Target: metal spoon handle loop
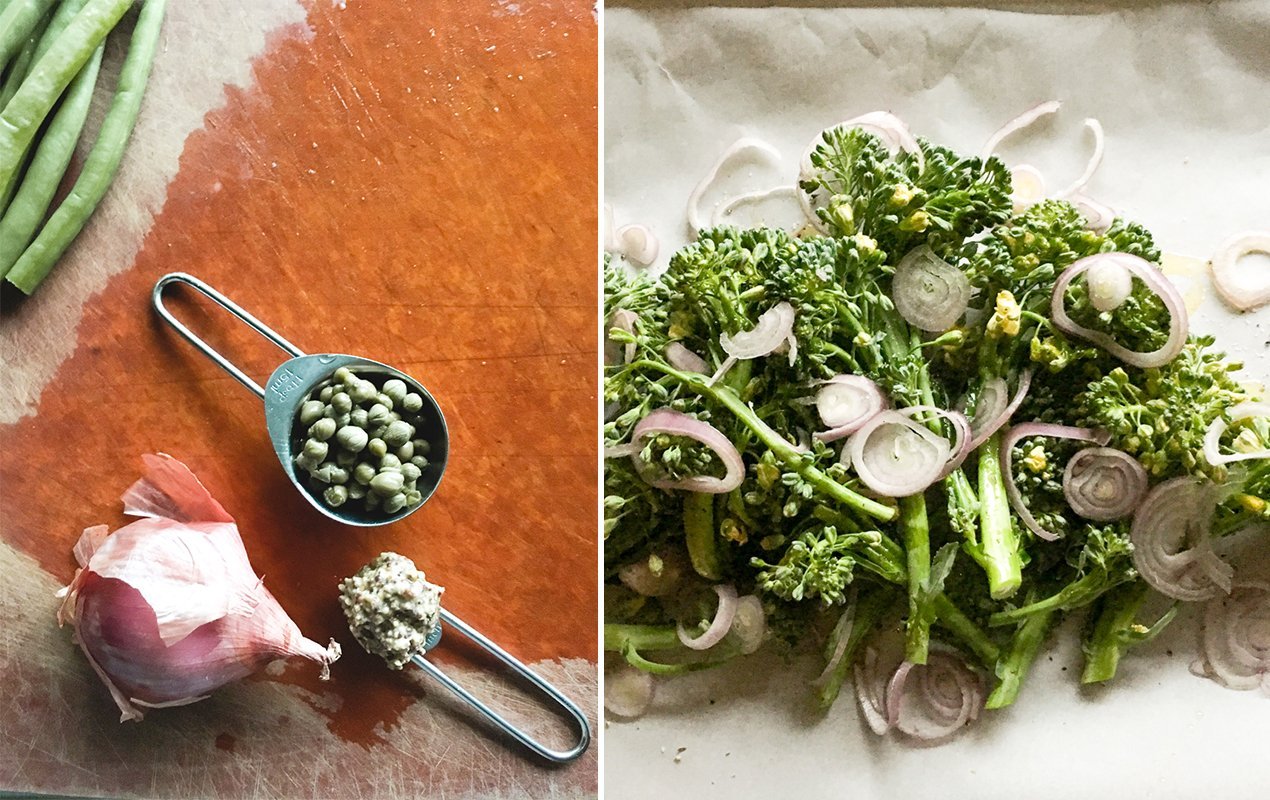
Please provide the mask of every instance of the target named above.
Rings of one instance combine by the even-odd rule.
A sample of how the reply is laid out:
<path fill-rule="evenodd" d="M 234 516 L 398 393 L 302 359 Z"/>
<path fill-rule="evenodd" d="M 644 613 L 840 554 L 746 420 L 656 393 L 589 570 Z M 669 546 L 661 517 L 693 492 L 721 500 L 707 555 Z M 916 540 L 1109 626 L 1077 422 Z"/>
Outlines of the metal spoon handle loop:
<path fill-rule="evenodd" d="M 163 301 L 163 291 L 169 285 L 175 283 L 185 284 L 212 300 L 290 356 L 298 358 L 306 355 L 292 344 L 228 298 L 204 282 L 186 273 L 171 273 L 159 279 L 152 292 L 152 302 L 159 315 L 180 335 L 220 367 L 263 400 L 266 391 L 256 382 L 229 360 L 197 336 L 167 309 Z"/>
<path fill-rule="evenodd" d="M 440 612 L 442 620 L 481 647 L 535 686 L 562 708 L 577 722 L 580 738 L 570 750 L 562 751 L 549 749 L 515 726 L 469 692 L 420 654 L 411 658 L 414 663 L 482 714 L 503 731 L 544 759 L 558 763 L 567 763 L 582 755 L 589 745 L 591 733 L 587 718 L 577 706 L 550 683 L 492 641 L 442 607 Z"/>

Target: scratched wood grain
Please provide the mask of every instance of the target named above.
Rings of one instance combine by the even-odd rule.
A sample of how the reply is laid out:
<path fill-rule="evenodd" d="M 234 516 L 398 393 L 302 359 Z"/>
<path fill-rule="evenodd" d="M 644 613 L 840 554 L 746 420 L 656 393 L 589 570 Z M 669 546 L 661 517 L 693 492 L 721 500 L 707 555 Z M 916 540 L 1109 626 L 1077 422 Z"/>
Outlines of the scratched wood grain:
<path fill-rule="evenodd" d="M 416 674 L 390 672 L 354 645 L 335 602 L 334 584 L 384 549 L 408 554 L 446 588 L 449 608 L 558 680 L 596 718 L 596 28 L 590 4 L 573 0 L 510 2 L 313 1 L 266 37 L 242 86 L 228 86 L 180 145 L 178 167 L 158 202 L 130 192 L 131 161 L 108 203 L 117 239 L 138 236 L 135 257 L 81 278 L 68 268 L 30 302 L 6 304 L 0 343 L 7 366 L 23 372 L 31 397 L 4 397 L 12 422 L 0 428 L 0 789 L 94 795 L 185 797 L 357 796 L 580 797 L 597 793 L 595 750 L 572 767 L 551 770 L 522 757 Z M 339 637 L 347 653 L 325 684 L 301 664 L 228 688 L 203 704 L 153 713 L 141 724 L 121 726 L 108 696 L 54 620 L 51 593 L 73 573 L 70 546 L 85 525 L 124 523 L 117 496 L 137 475 L 141 452 L 166 451 L 187 462 L 238 520 L 255 569 L 310 638 Z M 395 364 L 426 384 L 446 412 L 452 436 L 450 465 L 437 496 L 402 524 L 352 531 L 326 521 L 293 493 L 270 448 L 256 399 L 155 320 L 148 291 L 160 274 L 190 271 L 226 292 L 307 351 L 346 351 Z M 558 745 L 569 733 L 521 688 L 489 674 L 486 662 L 447 639 L 441 663 Z M 266 377 L 280 353 L 188 297 L 174 306 L 253 376 Z M 191 4 L 174 13 L 157 70 L 206 71 L 207 47 L 172 48 L 222 33 Z M 161 76 L 146 101 L 140 134 L 159 142 L 166 105 L 188 113 L 190 98 L 164 94 Z M 113 232 L 97 221 L 67 263 L 91 262 Z M 72 309 L 73 346 L 42 345 L 41 334 Z M 259 4 L 211 3 L 241 22 Z"/>

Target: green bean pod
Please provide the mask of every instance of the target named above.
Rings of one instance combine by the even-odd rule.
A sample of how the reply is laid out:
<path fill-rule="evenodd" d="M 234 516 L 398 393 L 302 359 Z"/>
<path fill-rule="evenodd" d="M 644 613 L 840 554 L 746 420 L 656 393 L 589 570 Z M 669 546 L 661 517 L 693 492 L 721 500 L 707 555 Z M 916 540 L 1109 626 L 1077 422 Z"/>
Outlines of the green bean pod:
<path fill-rule="evenodd" d="M 39 61 L 52 46 L 71 21 L 85 6 L 88 0 L 63 0 L 49 18 L 48 23 L 39 39 L 38 44 L 34 52 L 34 63 Z"/>
<path fill-rule="evenodd" d="M 20 256 L 38 229 L 69 165 L 88 114 L 105 46 L 100 44 L 89 61 L 68 87 L 66 96 L 41 137 L 20 186 L 0 220 L 0 277 L 4 277 Z"/>
<path fill-rule="evenodd" d="M 138 118 L 142 98 L 157 48 L 167 0 L 146 0 L 141 9 L 120 75 L 116 94 L 78 179 L 70 192 L 14 266 L 7 279 L 25 293 L 30 294 L 47 275 L 83 227 L 104 196 L 117 172 L 126 146 Z M 88 4 L 67 29 L 67 35 L 98 4 L 99 0 L 90 0 Z M 45 58 L 51 60 L 60 43 Z M 103 5 L 120 0 L 100 0 Z"/>
<path fill-rule="evenodd" d="M 12 98 L 0 114 L 0 186 L 7 186 L 19 167 L 21 158 L 66 87 L 81 70 L 98 46 L 132 4 L 132 0 L 89 0 L 34 66 Z"/>
<path fill-rule="evenodd" d="M 24 44 L 45 17 L 54 0 L 15 0 L 6 6 L 0 14 L 0 68 L 7 66 L 10 62 L 23 48 Z"/>

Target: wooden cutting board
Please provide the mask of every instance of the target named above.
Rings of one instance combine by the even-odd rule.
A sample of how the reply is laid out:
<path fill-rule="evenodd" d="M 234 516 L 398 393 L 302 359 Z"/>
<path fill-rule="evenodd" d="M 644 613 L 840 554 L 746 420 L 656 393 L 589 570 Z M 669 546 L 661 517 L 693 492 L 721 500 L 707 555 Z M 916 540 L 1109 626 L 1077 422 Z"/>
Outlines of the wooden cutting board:
<path fill-rule="evenodd" d="M 577 0 L 488 2 L 223 0 L 206 4 L 172 3 L 149 95 L 121 177 L 94 222 L 36 298 L 4 301 L 0 351 L 11 379 L 0 394 L 0 646 L 0 790 L 105 796 L 217 797 L 583 797 L 597 794 L 595 747 L 575 765 L 553 769 L 524 756 L 416 670 L 396 673 L 360 650 L 344 627 L 334 585 L 383 550 L 401 551 L 446 587 L 447 607 L 559 683 L 594 719 L 597 702 L 596 27 L 591 4 Z M 71 547 L 84 526 L 125 524 L 118 495 L 139 475 L 141 454 L 160 450 L 185 461 L 238 522 L 255 570 L 310 639 L 339 638 L 346 654 L 325 684 L 305 662 L 222 689 L 212 699 L 126 724 L 71 639 L 54 621 L 54 591 L 74 574 Z M 437 494 L 424 508 L 397 525 L 361 531 L 326 521 L 294 492 L 271 451 L 258 400 L 162 325 L 150 309 L 150 290 L 158 276 L 179 269 L 207 280 L 308 352 L 347 352 L 394 364 L 425 383 L 446 413 L 452 439 L 448 470 Z M 435 657 L 457 678 L 559 747 L 573 734 L 520 687 L 448 636 Z M 172 304 L 199 332 L 260 381 L 277 365 L 281 353 L 205 304 L 186 299 Z M 261 38 L 242 82 L 211 97 L 191 132 L 173 122 L 203 101 L 189 89 L 236 54 L 234 35 Z M 174 172 L 146 194 L 167 151 L 180 152 Z"/>

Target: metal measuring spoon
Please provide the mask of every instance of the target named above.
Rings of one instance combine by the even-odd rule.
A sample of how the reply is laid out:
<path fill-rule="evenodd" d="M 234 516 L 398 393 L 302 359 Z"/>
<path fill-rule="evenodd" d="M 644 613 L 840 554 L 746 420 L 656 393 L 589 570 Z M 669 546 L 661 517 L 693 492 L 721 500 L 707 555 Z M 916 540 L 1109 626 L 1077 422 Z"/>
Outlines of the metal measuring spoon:
<path fill-rule="evenodd" d="M 390 668 L 399 669 L 412 662 L 518 742 L 542 758 L 557 763 L 567 763 L 581 756 L 588 748 L 591 734 L 588 720 L 579 708 L 550 683 L 492 641 L 444 608 L 440 602 L 443 588 L 429 583 L 411 559 L 386 551 L 340 584 L 340 603 L 356 640 L 369 653 L 384 659 Z M 578 727 L 578 739 L 569 750 L 553 750 L 543 745 L 500 715 L 429 661 L 426 656 L 442 639 L 442 622 L 455 629 L 533 685 L 572 717 Z"/>
<path fill-rule="evenodd" d="M 292 483 L 314 508 L 327 517 L 348 525 L 371 527 L 398 521 L 422 507 L 435 491 L 444 472 L 448 455 L 448 433 L 442 412 L 428 391 L 417 380 L 390 366 L 357 356 L 330 353 L 307 355 L 208 284 L 186 273 L 171 273 L 159 279 L 152 292 L 152 302 L 159 315 L 179 334 L 216 364 L 264 401 L 267 430 L 276 453 Z M 428 464 L 419 478 L 415 488 L 422 496 L 421 502 L 392 514 L 345 507 L 330 508 L 301 483 L 295 468 L 296 447 L 303 443 L 296 433 L 296 422 L 300 407 L 318 384 L 332 376 L 340 367 L 346 367 L 362 376 L 381 375 L 402 380 L 412 392 L 419 394 L 424 404 L 418 413 L 421 422 L 416 433 L 431 444 Z M 175 283 L 185 284 L 211 299 L 292 357 L 277 367 L 263 387 L 193 333 L 166 308 L 163 302 L 164 288 Z"/>

